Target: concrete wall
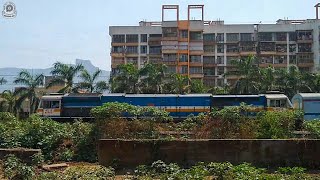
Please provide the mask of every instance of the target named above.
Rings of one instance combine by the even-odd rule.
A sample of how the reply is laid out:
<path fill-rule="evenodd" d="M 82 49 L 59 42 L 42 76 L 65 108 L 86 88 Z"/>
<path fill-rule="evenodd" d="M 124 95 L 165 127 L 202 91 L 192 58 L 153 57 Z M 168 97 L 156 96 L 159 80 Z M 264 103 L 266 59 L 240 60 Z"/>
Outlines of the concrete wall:
<path fill-rule="evenodd" d="M 116 163 L 119 167 L 134 168 L 139 165 L 145 164 L 149 164 L 157 160 L 162 160 L 166 162 L 175 162 L 186 167 L 194 164 L 200 161 L 207 162 L 225 162 L 227 161 L 236 164 L 247 162 L 253 163 L 254 165 L 266 167 L 291 166 L 301 166 L 313 168 L 320 166 L 320 140 L 184 140 L 169 141 L 151 140 L 120 140 L 100 139 L 98 145 L 98 155 L 99 163 L 106 166 Z"/>
<path fill-rule="evenodd" d="M 10 154 L 14 154 L 15 156 L 19 158 L 25 162 L 29 162 L 28 163 L 32 162 L 32 156 L 36 154 L 41 153 L 41 150 L 39 149 L 32 149 L 20 148 L 16 148 L 8 149 L 0 148 L 0 158 L 1 160 L 5 159 L 6 156 Z"/>

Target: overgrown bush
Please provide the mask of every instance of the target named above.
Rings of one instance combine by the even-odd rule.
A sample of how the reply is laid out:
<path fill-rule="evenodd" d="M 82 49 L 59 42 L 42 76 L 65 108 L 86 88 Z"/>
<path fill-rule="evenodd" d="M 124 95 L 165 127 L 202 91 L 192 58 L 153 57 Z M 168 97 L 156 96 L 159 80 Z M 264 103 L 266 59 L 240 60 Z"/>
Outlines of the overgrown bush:
<path fill-rule="evenodd" d="M 160 160 L 158 160 L 149 166 L 145 165 L 138 166 L 134 172 L 135 179 L 200 179 L 216 179 L 220 180 L 227 179 L 227 180 L 236 179 L 242 180 L 253 179 L 266 180 L 264 179 L 272 180 L 276 180 L 281 179 L 285 180 L 302 179 L 311 179 L 315 178 L 304 173 L 305 169 L 300 167 L 296 167 L 292 168 L 288 167 L 284 168 L 280 168 L 274 172 L 267 172 L 266 169 L 260 168 L 255 167 L 248 163 L 244 163 L 237 165 L 233 165 L 227 162 L 223 163 L 206 163 L 200 162 L 193 166 L 189 168 L 185 169 L 173 163 L 167 164 Z"/>
<path fill-rule="evenodd" d="M 313 120 L 311 121 L 306 121 L 303 125 L 304 128 L 311 133 L 311 135 L 315 138 L 320 138 L 320 120 Z"/>
<path fill-rule="evenodd" d="M 128 117 L 136 119 L 146 119 L 159 122 L 167 122 L 172 120 L 172 118 L 167 111 L 163 110 L 153 107 L 144 107 L 136 106 L 125 103 L 111 102 L 107 102 L 109 103 L 106 103 L 101 106 L 96 107 L 91 110 L 91 113 L 96 119 L 101 120 L 105 120 L 118 119 L 122 117 Z"/>
<path fill-rule="evenodd" d="M 295 129 L 295 125 L 296 121 L 300 118 L 301 114 L 299 111 L 285 110 L 277 111 L 268 111 L 262 112 L 258 114 L 257 118 L 259 125 L 258 129 L 257 127 L 258 133 L 258 138 L 269 139 L 283 139 L 290 138 L 294 135 L 292 134 Z"/>
<path fill-rule="evenodd" d="M 73 160 L 96 161 L 94 133 L 93 125 L 88 123 L 78 122 L 73 124 L 63 123 L 59 123 L 50 119 L 42 119 L 35 115 L 31 115 L 27 120 L 20 120 L 14 119 L 10 121 L 0 121 L 0 147 L 5 148 L 12 148 L 19 147 L 41 149 L 45 159 L 48 160 Z"/>
<path fill-rule="evenodd" d="M 4 168 L 4 174 L 6 178 L 11 179 L 23 179 L 28 180 L 32 179 L 35 174 L 34 168 L 33 167 L 22 162 L 20 159 L 13 155 L 10 155 L 6 156 L 3 166 Z"/>
<path fill-rule="evenodd" d="M 16 118 L 12 113 L 6 112 L 0 112 L 0 122 L 3 121 L 11 121 L 16 120 Z"/>

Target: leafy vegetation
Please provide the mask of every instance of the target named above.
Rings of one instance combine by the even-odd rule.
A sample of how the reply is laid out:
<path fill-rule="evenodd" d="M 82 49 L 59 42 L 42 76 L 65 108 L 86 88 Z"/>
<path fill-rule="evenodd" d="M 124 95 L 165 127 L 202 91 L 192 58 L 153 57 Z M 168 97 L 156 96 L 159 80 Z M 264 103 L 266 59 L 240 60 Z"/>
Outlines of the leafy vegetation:
<path fill-rule="evenodd" d="M 160 160 L 158 160 L 149 166 L 143 165 L 138 166 L 134 172 L 135 179 L 216 179 L 220 180 L 225 179 L 262 179 L 260 180 L 269 179 L 308 179 L 312 179 L 315 177 L 306 174 L 304 168 L 298 167 L 283 167 L 279 169 L 273 173 L 267 172 L 267 169 L 259 168 L 255 167 L 248 163 L 245 163 L 237 165 L 233 165 L 227 162 L 223 163 L 206 163 L 200 162 L 190 168 L 186 169 L 182 168 L 178 165 L 174 163 L 167 164 Z"/>

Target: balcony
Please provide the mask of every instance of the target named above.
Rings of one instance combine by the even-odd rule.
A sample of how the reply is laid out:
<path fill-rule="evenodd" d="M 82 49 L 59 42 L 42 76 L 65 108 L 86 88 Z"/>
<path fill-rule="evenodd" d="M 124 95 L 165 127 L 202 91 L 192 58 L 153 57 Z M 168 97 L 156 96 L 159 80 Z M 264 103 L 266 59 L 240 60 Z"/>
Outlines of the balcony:
<path fill-rule="evenodd" d="M 300 43 L 312 43 L 313 41 L 313 39 L 312 30 L 308 31 L 297 31 L 297 42 Z"/>
<path fill-rule="evenodd" d="M 161 44 L 162 37 L 149 37 L 148 40 L 148 45 L 151 46 L 160 46 Z"/>
<path fill-rule="evenodd" d="M 261 55 L 272 55 L 276 54 L 276 47 L 274 42 L 261 42 L 259 48 L 260 46 L 260 51 Z"/>
<path fill-rule="evenodd" d="M 300 59 L 302 58 L 298 59 L 297 64 L 298 67 L 313 67 L 314 66 L 314 62 L 313 59 Z"/>

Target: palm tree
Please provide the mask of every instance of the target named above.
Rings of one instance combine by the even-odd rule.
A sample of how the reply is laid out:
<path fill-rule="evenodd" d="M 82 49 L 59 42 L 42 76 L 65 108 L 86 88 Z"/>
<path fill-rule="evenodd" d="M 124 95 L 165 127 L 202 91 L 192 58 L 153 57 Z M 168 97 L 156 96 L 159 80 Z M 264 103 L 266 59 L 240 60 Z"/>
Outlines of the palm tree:
<path fill-rule="evenodd" d="M 290 66 L 288 70 L 285 70 L 285 69 L 277 71 L 277 85 L 278 85 L 280 90 L 284 92 L 287 96 L 291 98 L 292 97 L 297 93 L 302 92 L 311 92 L 312 90 L 304 80 L 303 81 L 302 75 L 297 66 Z"/>
<path fill-rule="evenodd" d="M 239 79 L 236 83 L 234 89 L 235 93 L 241 94 L 245 94 L 256 93 L 259 91 L 258 85 L 259 79 L 259 69 L 255 62 L 257 61 L 255 57 L 256 56 L 249 56 L 248 58 L 236 60 L 231 61 L 231 63 L 237 70 L 238 71 L 228 72 L 227 71 L 226 76 L 231 75 L 235 75 L 239 76 Z"/>
<path fill-rule="evenodd" d="M 38 87 L 43 85 L 43 82 L 44 78 L 43 74 L 38 74 L 34 76 L 29 73 L 28 71 L 24 70 L 22 70 L 14 81 L 15 84 L 20 84 L 25 86 L 23 87 L 21 87 L 16 90 L 14 94 L 20 97 L 17 100 L 17 104 L 21 104 L 23 101 L 28 100 L 29 102 L 29 112 L 32 113 L 35 111 L 37 103 L 39 102 L 39 98 L 37 94 L 37 89 Z"/>
<path fill-rule="evenodd" d="M 53 70 L 51 72 L 52 75 L 57 76 L 48 84 L 47 88 L 57 85 L 61 84 L 65 84 L 65 86 L 57 92 L 65 93 L 76 92 L 76 89 L 73 87 L 74 81 L 75 76 L 82 70 L 84 69 L 83 65 L 80 64 L 76 65 L 72 65 L 64 64 L 60 62 L 56 62 L 53 66 Z"/>
<path fill-rule="evenodd" d="M 140 69 L 139 73 L 141 78 L 139 79 L 141 80 L 139 84 L 140 88 L 143 93 L 162 93 L 164 84 L 165 75 L 165 71 L 167 68 L 168 67 L 164 64 L 147 64 L 142 68 Z"/>
<path fill-rule="evenodd" d="M 97 80 L 97 79 L 102 72 L 100 69 L 97 69 L 92 75 L 85 69 L 81 71 L 80 77 L 82 80 L 83 81 L 79 83 L 77 88 L 82 89 L 88 90 L 86 91 L 92 93 L 94 92 L 99 93 L 100 93 L 106 90 L 107 88 L 107 83 L 104 81 L 100 81 L 96 82 Z"/>
<path fill-rule="evenodd" d="M 0 85 L 2 85 L 7 83 L 7 80 L 3 77 L 1 78 L 0 79 Z"/>
<path fill-rule="evenodd" d="M 3 91 L 1 95 L 2 101 L 1 100 L 0 105 L 1 109 L 3 109 L 8 112 L 16 114 L 17 112 L 18 107 L 20 107 L 20 105 L 16 104 L 17 100 L 17 98 L 15 94 L 13 94 L 15 93 L 9 90 L 4 90 L 6 91 Z"/>
<path fill-rule="evenodd" d="M 184 94 L 189 92 L 190 88 L 189 81 L 190 83 L 190 79 L 186 76 L 179 74 L 175 73 L 171 75 L 171 77 L 170 81 L 168 85 L 170 87 L 171 85 L 171 88 L 168 93 Z"/>
<path fill-rule="evenodd" d="M 276 72 L 274 68 L 270 66 L 267 68 L 259 68 L 260 76 L 260 93 L 267 93 L 265 92 L 275 90 L 276 83 L 276 79 L 275 74 Z"/>
<path fill-rule="evenodd" d="M 122 64 L 118 66 L 118 68 L 119 72 L 111 78 L 110 79 L 111 88 L 111 92 L 116 93 L 133 93 L 135 94 L 139 92 L 138 84 L 139 82 L 140 73 L 138 69 L 136 68 L 134 64 L 130 63 L 128 64 Z"/>
<path fill-rule="evenodd" d="M 191 79 L 191 84 L 190 89 L 191 93 L 204 93 L 208 92 L 208 89 L 206 88 L 201 80 L 193 79 L 192 81 Z"/>

